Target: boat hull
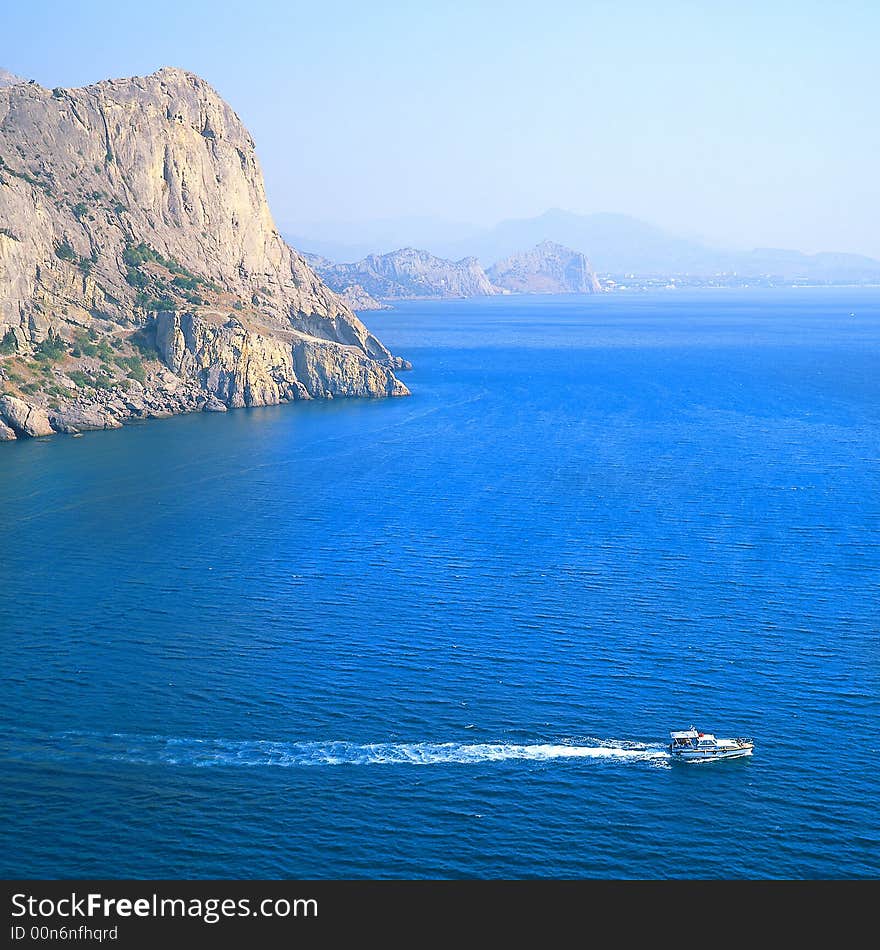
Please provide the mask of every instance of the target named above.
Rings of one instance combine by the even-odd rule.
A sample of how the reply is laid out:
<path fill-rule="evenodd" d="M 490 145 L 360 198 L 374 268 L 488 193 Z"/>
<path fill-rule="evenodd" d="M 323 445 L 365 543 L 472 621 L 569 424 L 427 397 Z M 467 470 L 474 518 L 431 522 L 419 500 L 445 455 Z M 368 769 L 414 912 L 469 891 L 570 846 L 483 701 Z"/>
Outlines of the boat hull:
<path fill-rule="evenodd" d="M 754 746 L 748 746 L 746 747 L 732 749 L 710 750 L 675 751 L 671 752 L 673 759 L 685 762 L 702 762 L 715 761 L 723 759 L 727 759 L 747 757 L 753 754 Z"/>

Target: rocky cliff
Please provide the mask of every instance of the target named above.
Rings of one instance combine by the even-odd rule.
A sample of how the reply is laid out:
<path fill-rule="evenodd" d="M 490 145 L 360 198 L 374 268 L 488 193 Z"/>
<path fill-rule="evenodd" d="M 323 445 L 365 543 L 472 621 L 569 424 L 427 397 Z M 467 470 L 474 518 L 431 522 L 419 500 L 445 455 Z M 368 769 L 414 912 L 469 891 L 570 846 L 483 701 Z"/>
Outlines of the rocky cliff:
<path fill-rule="evenodd" d="M 5 85 L 0 94 L 0 438 L 121 425 L 129 418 L 312 398 L 405 395 L 409 392 L 394 373 L 408 364 L 388 351 L 281 237 L 270 214 L 252 140 L 238 117 L 207 83 L 190 73 L 165 67 L 149 77 L 107 81 L 81 89 L 45 89 L 33 83 Z"/>
<path fill-rule="evenodd" d="M 495 285 L 513 293 L 531 293 L 588 294 L 602 291 L 599 282 L 587 258 L 581 253 L 550 241 L 545 241 L 528 251 L 513 255 L 493 265 L 488 272 L 489 277 Z"/>
<path fill-rule="evenodd" d="M 341 292 L 353 285 L 357 285 L 373 297 L 384 300 L 415 298 L 442 298 L 488 296 L 500 292 L 491 283 L 476 258 L 465 258 L 459 261 L 451 261 L 436 257 L 425 251 L 406 248 L 382 255 L 371 255 L 355 263 L 337 264 L 321 259 L 316 268 L 330 287 Z"/>
<path fill-rule="evenodd" d="M 334 292 L 354 311 L 369 311 L 391 309 L 388 305 L 374 298 L 359 283 L 348 283 L 343 280 L 335 281 Z M 307 253 L 303 253 L 304 258 L 312 269 L 319 274 L 332 272 L 336 265 L 333 261 L 319 255 Z"/>
<path fill-rule="evenodd" d="M 337 293 L 348 307 L 354 311 L 370 311 L 391 309 L 389 305 L 385 304 L 371 296 L 360 284 L 352 284 L 347 286 L 342 290 Z"/>
<path fill-rule="evenodd" d="M 2 68 L 0 68 L 0 87 L 14 85 L 26 82 L 27 81 Z"/>

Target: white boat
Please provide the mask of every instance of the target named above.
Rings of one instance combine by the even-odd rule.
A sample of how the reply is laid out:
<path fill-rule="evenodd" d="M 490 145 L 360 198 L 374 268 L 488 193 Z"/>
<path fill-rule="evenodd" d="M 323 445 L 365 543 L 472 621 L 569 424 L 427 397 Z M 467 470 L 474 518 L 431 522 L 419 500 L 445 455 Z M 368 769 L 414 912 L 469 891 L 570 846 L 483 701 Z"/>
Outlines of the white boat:
<path fill-rule="evenodd" d="M 747 738 L 718 739 L 713 735 L 699 731 L 692 725 L 688 730 L 671 732 L 670 752 L 673 758 L 683 761 L 711 761 L 721 759 L 737 758 L 752 755 L 754 748 L 754 742 Z"/>

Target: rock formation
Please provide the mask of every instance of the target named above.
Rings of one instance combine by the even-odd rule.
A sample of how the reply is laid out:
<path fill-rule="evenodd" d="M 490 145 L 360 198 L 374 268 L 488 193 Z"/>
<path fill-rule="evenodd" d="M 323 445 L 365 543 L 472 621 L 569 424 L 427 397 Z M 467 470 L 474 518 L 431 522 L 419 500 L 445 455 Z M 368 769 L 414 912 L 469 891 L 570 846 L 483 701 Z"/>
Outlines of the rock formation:
<path fill-rule="evenodd" d="M 346 287 L 338 294 L 350 309 L 354 311 L 366 311 L 385 310 L 390 309 L 390 306 L 379 301 L 373 297 L 359 284 L 353 284 Z"/>
<path fill-rule="evenodd" d="M 80 89 L 46 89 L 29 82 L 0 87 L 0 387 L 0 438 L 88 428 L 117 426 L 129 418 L 312 398 L 407 395 L 394 371 L 409 365 L 390 353 L 281 237 L 270 214 L 252 139 L 234 112 L 205 81 L 185 71 L 165 68 L 148 77 L 106 81 Z"/>
<path fill-rule="evenodd" d="M 369 311 L 391 309 L 388 305 L 374 298 L 358 283 L 346 283 L 340 280 L 333 289 L 352 311 Z M 319 255 L 307 253 L 302 253 L 304 258 L 312 269 L 319 274 L 332 271 L 335 266 L 334 262 Z"/>
<path fill-rule="evenodd" d="M 493 265 L 487 273 L 494 284 L 512 293 L 584 294 L 597 293 L 602 291 L 599 282 L 587 258 L 581 253 L 549 241 L 544 241 L 531 250 L 511 256 Z"/>
<path fill-rule="evenodd" d="M 417 298 L 444 298 L 489 296 L 500 292 L 491 283 L 476 258 L 466 258 L 455 262 L 436 257 L 425 251 L 406 248 L 382 255 L 371 255 L 355 263 L 336 264 L 321 258 L 316 266 L 318 271 L 331 288 L 340 292 L 353 285 L 358 285 L 373 297 L 382 300 Z"/>
<path fill-rule="evenodd" d="M 9 86 L 27 82 L 22 78 L 17 76 L 3 68 L 0 68 L 0 87 Z"/>

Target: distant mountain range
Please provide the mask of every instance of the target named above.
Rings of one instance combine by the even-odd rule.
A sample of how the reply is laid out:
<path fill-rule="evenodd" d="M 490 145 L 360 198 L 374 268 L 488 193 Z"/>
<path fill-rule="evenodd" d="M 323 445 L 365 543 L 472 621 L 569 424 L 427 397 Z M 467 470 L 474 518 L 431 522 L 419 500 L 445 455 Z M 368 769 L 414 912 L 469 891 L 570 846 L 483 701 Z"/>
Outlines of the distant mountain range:
<path fill-rule="evenodd" d="M 761 248 L 745 252 L 714 247 L 693 239 L 680 237 L 627 215 L 604 213 L 581 215 L 555 209 L 536 217 L 505 221 L 484 230 L 438 222 L 432 229 L 430 219 L 406 219 L 398 222 L 386 221 L 370 226 L 342 225 L 334 240 L 332 225 L 324 228 L 317 235 L 288 228 L 288 241 L 298 249 L 319 254 L 337 263 L 388 252 L 389 247 L 418 245 L 437 257 L 454 260 L 475 256 L 484 267 L 546 241 L 555 242 L 588 256 L 599 274 L 615 276 L 632 275 L 650 277 L 736 275 L 743 277 L 772 277 L 782 281 L 871 283 L 880 281 L 880 261 L 860 255 L 840 253 L 824 253 L 809 255 L 793 250 Z"/>
<path fill-rule="evenodd" d="M 495 264 L 487 273 L 475 256 L 452 260 L 438 257 L 426 251 L 406 248 L 380 255 L 369 255 L 355 263 L 336 263 L 325 257 L 305 253 L 308 263 L 334 291 L 340 294 L 354 310 L 375 309 L 383 305 L 379 301 L 420 298 L 482 297 L 505 293 L 569 293 L 582 294 L 599 292 L 601 288 L 589 262 L 583 254 L 546 240 L 530 250 L 513 255 Z"/>
<path fill-rule="evenodd" d="M 370 255 L 358 262 L 337 264 L 312 255 L 307 255 L 306 259 L 332 289 L 344 294 L 353 287 L 359 287 L 374 298 L 386 300 L 412 298 L 489 296 L 500 292 L 490 282 L 478 260 L 472 257 L 456 261 L 442 259 L 422 250 L 405 248 L 381 255 Z"/>

